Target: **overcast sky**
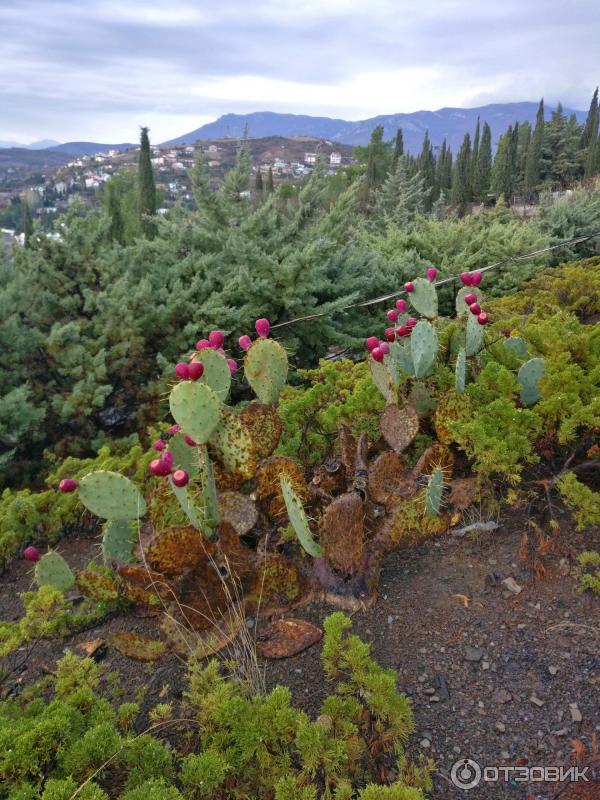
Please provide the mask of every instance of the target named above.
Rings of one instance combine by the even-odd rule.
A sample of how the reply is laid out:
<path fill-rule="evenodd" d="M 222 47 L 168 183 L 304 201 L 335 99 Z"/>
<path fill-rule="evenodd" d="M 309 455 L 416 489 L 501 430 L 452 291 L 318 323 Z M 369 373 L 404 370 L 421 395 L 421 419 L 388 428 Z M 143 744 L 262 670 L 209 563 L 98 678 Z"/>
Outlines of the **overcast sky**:
<path fill-rule="evenodd" d="M 448 106 L 468 107 L 493 102 L 545 99 L 575 108 L 587 108 L 593 89 L 600 79 L 600 5 L 597 0 L 313 0 L 160 0 L 0 0 L 0 140 L 31 141 L 42 138 L 115 142 L 136 140 L 140 125 L 150 125 L 152 140 L 157 142 L 188 132 L 223 113 L 271 110 L 359 119 L 381 113 L 404 112 Z"/>

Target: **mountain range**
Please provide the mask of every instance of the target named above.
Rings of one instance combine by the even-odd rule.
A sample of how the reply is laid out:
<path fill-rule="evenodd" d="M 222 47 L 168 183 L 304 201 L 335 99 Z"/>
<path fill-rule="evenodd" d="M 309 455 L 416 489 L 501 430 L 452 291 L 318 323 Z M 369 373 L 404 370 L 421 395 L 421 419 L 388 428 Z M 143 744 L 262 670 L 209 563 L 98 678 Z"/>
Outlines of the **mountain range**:
<path fill-rule="evenodd" d="M 313 137 L 350 145 L 366 145 L 376 125 L 383 125 L 385 141 L 394 138 L 398 129 L 402 127 L 405 150 L 416 154 L 421 148 L 424 135 L 427 130 L 434 147 L 440 146 L 445 138 L 453 152 L 457 153 L 466 132 L 473 134 L 478 118 L 490 124 L 493 144 L 509 125 L 526 121 L 534 124 L 538 102 L 521 102 L 491 104 L 468 109 L 456 108 L 443 108 L 436 111 L 422 111 L 374 116 L 365 120 L 351 121 L 334 118 L 271 112 L 267 111 L 244 114 L 227 114 L 184 135 L 163 142 L 164 146 L 192 144 L 197 141 L 229 138 L 240 139 L 246 131 L 249 138 L 259 138 L 271 136 L 294 137 Z M 26 149 L 50 151 L 73 156 L 91 155 L 113 149 L 126 150 L 136 146 L 130 143 L 106 144 L 91 142 L 71 142 L 56 144 L 44 140 L 30 145 Z M 585 120 L 587 112 L 565 108 L 564 113 L 568 115 L 574 113 L 580 123 Z M 0 149 L 7 146 L 24 148 L 9 142 L 0 142 Z M 550 118 L 554 108 L 546 105 L 546 118 Z"/>

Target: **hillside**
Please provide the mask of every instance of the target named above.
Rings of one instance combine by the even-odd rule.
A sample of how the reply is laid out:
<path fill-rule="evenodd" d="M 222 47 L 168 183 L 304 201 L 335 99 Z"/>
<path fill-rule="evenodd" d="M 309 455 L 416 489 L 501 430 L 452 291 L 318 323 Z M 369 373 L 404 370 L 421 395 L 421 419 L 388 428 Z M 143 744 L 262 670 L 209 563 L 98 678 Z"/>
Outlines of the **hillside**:
<path fill-rule="evenodd" d="M 125 151 L 133 148 L 136 145 L 129 143 L 109 144 L 105 144 L 93 142 L 68 142 L 54 146 L 49 149 L 55 152 L 59 152 L 78 156 L 89 155 L 93 155 L 97 153 L 107 153 L 111 150 Z"/>
<path fill-rule="evenodd" d="M 267 111 L 244 114 L 227 114 L 195 130 L 164 143 L 165 145 L 190 144 L 198 140 L 242 137 L 247 126 L 249 138 L 271 136 L 312 136 L 352 145 L 367 145 L 374 127 L 384 125 L 384 138 L 388 140 L 394 137 L 399 126 L 403 129 L 405 146 L 408 151 L 416 153 L 420 150 L 424 134 L 428 129 L 433 146 L 441 145 L 445 137 L 453 152 L 457 152 L 466 132 L 473 133 L 478 116 L 490 124 L 494 141 L 511 123 L 528 121 L 534 123 L 538 102 L 494 104 L 467 109 L 443 108 L 436 111 L 423 111 L 382 115 L 358 121 L 304 115 L 282 114 Z M 585 112 L 564 109 L 565 114 L 575 113 L 579 123 L 585 120 Z M 549 119 L 554 108 L 546 106 L 546 115 Z"/>

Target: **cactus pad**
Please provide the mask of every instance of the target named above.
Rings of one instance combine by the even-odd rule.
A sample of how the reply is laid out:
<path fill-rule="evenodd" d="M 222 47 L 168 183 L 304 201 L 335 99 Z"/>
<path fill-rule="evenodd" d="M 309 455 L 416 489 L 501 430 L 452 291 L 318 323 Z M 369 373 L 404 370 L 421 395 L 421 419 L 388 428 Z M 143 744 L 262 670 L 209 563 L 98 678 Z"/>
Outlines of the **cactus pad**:
<path fill-rule="evenodd" d="M 428 319 L 433 319 L 437 317 L 438 311 L 438 306 L 437 293 L 433 283 L 424 278 L 416 278 L 413 282 L 414 290 L 408 296 L 410 303 L 417 312 Z"/>
<path fill-rule="evenodd" d="M 451 390 L 441 397 L 439 401 L 434 416 L 434 425 L 438 440 L 444 444 L 450 444 L 454 439 L 448 424 L 458 420 L 463 419 L 470 414 L 470 402 L 467 394 L 460 394 L 455 391 Z"/>
<path fill-rule="evenodd" d="M 275 340 L 266 338 L 255 340 L 246 353 L 244 360 L 245 377 L 255 393 L 260 403 L 274 405 L 278 402 L 279 395 L 287 380 L 288 368 L 288 359 L 284 348 Z"/>
<path fill-rule="evenodd" d="M 451 517 L 447 514 L 439 514 L 433 517 L 425 512 L 425 489 L 408 498 L 399 499 L 389 511 L 388 515 L 378 536 L 388 550 L 401 546 L 411 546 L 431 536 L 440 535 L 448 529 Z"/>
<path fill-rule="evenodd" d="M 408 396 L 408 400 L 410 404 L 415 410 L 421 419 L 429 417 L 431 413 L 437 406 L 437 398 L 430 392 L 426 383 L 419 381 L 413 383 Z"/>
<path fill-rule="evenodd" d="M 273 406 L 256 403 L 251 403 L 238 414 L 242 425 L 249 431 L 253 449 L 257 459 L 263 459 L 269 457 L 274 451 L 279 443 L 282 431 L 282 424 L 278 413 Z"/>
<path fill-rule="evenodd" d="M 78 590 L 86 597 L 97 602 L 106 602 L 116 600 L 118 596 L 118 588 L 115 582 L 108 577 L 100 573 L 93 570 L 85 570 L 77 575 L 75 584 Z"/>
<path fill-rule="evenodd" d="M 360 567 L 363 555 L 364 541 L 364 508 L 360 497 L 357 493 L 353 492 L 338 496 L 327 508 L 322 518 L 320 526 L 320 541 L 323 554 L 328 565 L 345 576 L 353 575 Z"/>
<path fill-rule="evenodd" d="M 258 496 L 269 517 L 274 520 L 286 514 L 286 505 L 283 497 L 280 480 L 281 476 L 285 477 L 290 483 L 294 491 L 303 503 L 307 502 L 309 498 L 309 491 L 300 468 L 296 462 L 289 457 L 281 456 L 273 456 L 261 462 L 258 468 L 256 487 Z"/>
<path fill-rule="evenodd" d="M 146 551 L 146 560 L 152 569 L 171 577 L 187 573 L 196 567 L 205 556 L 206 548 L 203 537 L 196 528 L 189 526 L 172 528 L 158 534 L 151 542 Z"/>
<path fill-rule="evenodd" d="M 415 370 L 411 351 L 410 340 L 403 344 L 398 341 L 395 341 L 390 344 L 390 356 L 396 368 L 396 371 L 401 370 L 400 371 L 409 375 L 414 375 Z M 394 383 L 398 383 L 397 379 Z"/>
<path fill-rule="evenodd" d="M 175 595 L 174 587 L 167 581 L 164 575 L 150 571 L 147 567 L 133 565 L 123 565 L 118 568 L 117 572 L 121 580 L 125 597 L 135 603 L 152 607 L 160 606 L 162 602 L 171 601 Z"/>
<path fill-rule="evenodd" d="M 189 485 L 181 487 L 175 485 L 170 476 L 169 484 L 177 500 L 189 523 L 198 531 L 204 532 L 204 522 L 202 510 L 197 508 Z"/>
<path fill-rule="evenodd" d="M 231 372 L 226 358 L 213 349 L 206 349 L 201 352 L 201 355 L 196 355 L 194 360 L 202 361 L 204 367 L 204 371 L 198 383 L 205 384 L 213 390 L 221 402 L 225 402 L 229 394 L 231 383 Z"/>
<path fill-rule="evenodd" d="M 544 374 L 545 370 L 544 358 L 531 358 L 521 366 L 516 377 L 521 387 L 521 401 L 523 405 L 528 406 L 534 405 L 541 398 L 539 383 Z"/>
<path fill-rule="evenodd" d="M 75 582 L 75 576 L 64 558 L 58 553 L 53 550 L 47 553 L 36 563 L 34 573 L 36 582 L 39 587 L 48 585 L 59 591 L 64 592 L 72 588 Z"/>
<path fill-rule="evenodd" d="M 253 586 L 248 598 L 250 608 L 258 608 L 266 613 L 287 609 L 293 604 L 298 601 L 305 590 L 305 582 L 296 565 L 283 556 L 276 554 L 271 554 L 258 566 Z"/>
<path fill-rule="evenodd" d="M 236 492 L 224 492 L 218 496 L 218 503 L 220 515 L 223 521 L 229 523 L 235 530 L 240 537 L 249 532 L 256 525 L 258 518 L 258 514 L 255 503 L 249 496 Z"/>
<path fill-rule="evenodd" d="M 514 354 L 518 358 L 525 358 L 528 353 L 528 345 L 522 338 L 518 337 L 511 337 L 504 340 L 503 344 L 506 350 Z"/>
<path fill-rule="evenodd" d="M 444 479 L 448 480 L 451 478 L 454 466 L 454 456 L 451 450 L 447 447 L 439 443 L 435 443 L 424 450 L 417 462 L 413 471 L 414 476 L 417 477 L 424 475 L 430 476 L 438 467 L 442 469 Z"/>
<path fill-rule="evenodd" d="M 411 335 L 410 342 L 411 353 L 415 376 L 419 378 L 426 376 L 431 372 L 436 358 L 438 346 L 438 337 L 435 329 L 428 321 L 420 321 L 414 328 Z"/>
<path fill-rule="evenodd" d="M 89 473 L 81 479 L 78 490 L 79 498 L 89 511 L 101 518 L 115 520 L 130 520 L 142 516 L 146 510 L 146 505 L 144 499 L 135 485 L 128 478 L 115 472 L 101 470 Z"/>
<path fill-rule="evenodd" d="M 368 481 L 368 493 L 371 500 L 376 503 L 387 505 L 394 501 L 399 496 L 411 496 L 416 490 L 416 483 L 407 470 L 404 460 L 394 452 L 388 450 L 380 454 L 369 466 Z"/>
<path fill-rule="evenodd" d="M 102 552 L 104 563 L 108 565 L 112 562 L 125 563 L 129 563 L 132 559 L 134 537 L 133 524 L 131 520 L 122 520 L 108 519 L 103 526 L 102 548 Z"/>
<path fill-rule="evenodd" d="M 182 434 L 178 433 L 172 437 L 169 443 L 169 451 L 173 456 L 173 469 L 184 469 L 188 474 L 192 480 L 196 478 L 199 472 L 198 453 L 196 448 L 187 444 Z"/>
<path fill-rule="evenodd" d="M 283 496 L 289 520 L 303 549 L 307 553 L 313 557 L 318 558 L 322 557 L 322 550 L 319 544 L 314 540 L 302 503 L 300 499 L 293 489 L 291 483 L 285 476 L 281 476 L 280 481 Z"/>
<path fill-rule="evenodd" d="M 216 459 L 227 472 L 240 475 L 245 481 L 254 475 L 256 468 L 256 458 L 250 432 L 244 424 L 241 414 L 237 414 L 223 408 L 221 415 L 221 424 L 210 439 L 209 446 Z"/>
<path fill-rule="evenodd" d="M 456 295 L 456 312 L 458 317 L 470 312 L 469 307 L 465 301 L 466 294 L 475 294 L 477 298 L 477 303 L 482 304 L 482 294 L 481 290 L 475 287 L 467 286 L 463 286 Z"/>
<path fill-rule="evenodd" d="M 426 513 L 433 516 L 437 515 L 440 510 L 443 492 L 443 482 L 444 474 L 442 468 L 438 466 L 434 469 L 429 478 L 425 494 Z"/>
<path fill-rule="evenodd" d="M 212 461 L 212 465 L 217 492 L 234 491 L 238 491 L 245 481 L 244 476 L 237 473 L 228 473 L 219 463 Z"/>
<path fill-rule="evenodd" d="M 398 454 L 407 449 L 414 440 L 419 430 L 419 418 L 414 408 L 408 404 L 401 407 L 394 405 L 388 405 L 381 416 L 380 423 L 381 432 L 388 445 Z"/>
<path fill-rule="evenodd" d="M 394 375 L 390 368 L 393 362 L 388 354 L 383 363 L 375 361 L 373 358 L 369 357 L 368 362 L 373 382 L 388 404 L 396 402 L 398 395 L 398 390 L 394 380 Z"/>
<path fill-rule="evenodd" d="M 199 444 L 206 443 L 221 421 L 221 404 L 217 394 L 207 385 L 199 382 L 183 381 L 175 385 L 171 392 L 169 401 L 171 413 L 176 422 L 181 426 L 183 432 L 187 434 Z"/>
<path fill-rule="evenodd" d="M 166 654 L 167 650 L 165 643 L 159 640 L 153 640 L 132 631 L 124 631 L 113 634 L 109 640 L 109 644 L 115 648 L 120 654 L 134 660 L 141 661 L 154 661 Z"/>
<path fill-rule="evenodd" d="M 465 350 L 461 348 L 458 354 L 455 367 L 455 385 L 456 391 L 460 394 L 464 393 L 466 381 L 466 355 Z"/>
<path fill-rule="evenodd" d="M 469 313 L 468 316 L 466 330 L 466 339 L 465 348 L 466 356 L 470 357 L 476 355 L 482 347 L 484 338 L 484 326 L 478 323 L 477 318 L 474 314 Z"/>

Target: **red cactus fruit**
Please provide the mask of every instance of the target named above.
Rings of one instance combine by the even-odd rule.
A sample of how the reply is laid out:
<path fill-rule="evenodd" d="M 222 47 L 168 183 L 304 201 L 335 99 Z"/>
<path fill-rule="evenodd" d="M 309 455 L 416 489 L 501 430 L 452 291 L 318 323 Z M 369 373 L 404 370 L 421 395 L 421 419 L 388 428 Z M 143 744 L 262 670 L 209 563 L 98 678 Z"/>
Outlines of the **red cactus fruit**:
<path fill-rule="evenodd" d="M 406 322 L 406 326 L 410 329 L 414 328 L 415 327 L 417 323 L 417 319 L 413 317 L 409 317 Z"/>
<path fill-rule="evenodd" d="M 161 459 L 157 458 L 157 459 L 152 460 L 149 464 L 148 468 L 150 473 L 155 476 L 159 476 L 169 474 L 164 472 L 164 463 Z"/>
<path fill-rule="evenodd" d="M 479 303 L 475 302 L 469 306 L 469 309 L 472 314 L 477 315 L 481 313 L 481 309 Z"/>
<path fill-rule="evenodd" d="M 209 339 L 208 339 L 210 347 L 216 349 L 220 348 L 223 344 L 224 340 L 224 336 L 222 332 L 218 330 L 214 330 L 209 333 Z"/>
<path fill-rule="evenodd" d="M 178 424 L 174 424 L 168 429 L 168 433 L 172 435 L 174 435 L 180 432 L 182 427 Z"/>
<path fill-rule="evenodd" d="M 190 446 L 193 447 L 197 446 L 197 444 L 191 437 L 184 433 L 183 437 L 184 441 Z"/>
<path fill-rule="evenodd" d="M 264 318 L 261 318 L 255 321 L 255 328 L 257 333 L 259 337 L 264 338 L 268 337 L 270 330 L 270 323 L 268 319 Z"/>
<path fill-rule="evenodd" d="M 244 335 L 239 338 L 239 345 L 242 350 L 246 351 L 251 347 L 252 343 L 252 341 L 249 335 Z"/>
<path fill-rule="evenodd" d="M 464 299 L 465 303 L 469 306 L 477 302 L 477 296 L 475 293 L 471 292 L 466 295 L 465 295 Z"/>
<path fill-rule="evenodd" d="M 432 267 L 426 270 L 426 276 L 429 281 L 432 282 L 434 281 L 438 273 L 437 269 Z"/>
<path fill-rule="evenodd" d="M 230 371 L 232 375 L 236 373 L 238 369 L 238 367 L 237 363 L 234 359 L 228 358 L 227 361 Z"/>
<path fill-rule="evenodd" d="M 483 273 L 482 273 L 478 271 L 471 273 L 471 285 L 476 287 L 477 286 L 481 283 L 483 277 Z"/>
<path fill-rule="evenodd" d="M 395 340 L 395 332 L 393 328 L 389 327 L 385 329 L 385 336 L 386 340 L 390 342 Z"/>
<path fill-rule="evenodd" d="M 163 452 L 162 457 L 161 455 L 160 460 L 167 464 L 170 469 L 172 468 L 173 464 L 173 453 L 167 450 L 168 451 Z"/>
<path fill-rule="evenodd" d="M 183 380 L 187 380 L 189 377 L 189 367 L 187 363 L 183 362 L 179 362 L 175 367 L 175 371 L 178 377 Z"/>
<path fill-rule="evenodd" d="M 414 290 L 414 285 L 413 283 L 409 281 L 404 284 L 404 290 L 408 293 L 412 293 Z"/>
<path fill-rule="evenodd" d="M 389 354 L 390 350 L 389 345 L 387 341 L 380 341 L 379 344 L 379 348 L 385 355 Z"/>
<path fill-rule="evenodd" d="M 153 446 L 156 451 L 160 452 L 164 450 L 166 446 L 166 444 L 163 439 L 159 439 L 154 442 Z"/>
<path fill-rule="evenodd" d="M 459 275 L 461 281 L 465 286 L 469 286 L 473 285 L 472 282 L 472 276 L 470 272 L 464 272 Z"/>
<path fill-rule="evenodd" d="M 366 338 L 365 345 L 366 349 L 372 352 L 374 348 L 378 346 L 379 341 L 377 337 L 373 336 Z"/>
<path fill-rule="evenodd" d="M 398 299 L 395 304 L 396 308 L 399 312 L 403 313 L 406 311 L 407 305 L 406 301 L 403 299 Z"/>
<path fill-rule="evenodd" d="M 189 365 L 188 371 L 189 379 L 195 381 L 199 379 L 203 374 L 204 370 L 204 363 L 197 361 L 192 361 Z"/>
<path fill-rule="evenodd" d="M 201 339 L 195 344 L 196 350 L 200 351 L 204 349 L 208 349 L 211 347 L 210 343 L 208 339 Z"/>
<path fill-rule="evenodd" d="M 410 335 L 411 329 L 406 325 L 401 325 L 396 328 L 396 332 L 398 336 L 403 337 Z"/>
<path fill-rule="evenodd" d="M 489 320 L 488 315 L 484 312 L 482 312 L 478 315 L 477 320 L 480 325 L 485 325 L 487 324 Z"/>
<path fill-rule="evenodd" d="M 189 480 L 189 475 L 186 470 L 182 469 L 178 469 L 173 473 L 172 478 L 173 484 L 178 487 L 184 487 L 188 484 Z"/>
<path fill-rule="evenodd" d="M 394 310 L 388 310 L 386 314 L 388 320 L 392 322 L 397 322 L 398 318 L 398 313 Z"/>
<path fill-rule="evenodd" d="M 33 562 L 36 562 L 40 560 L 40 554 L 36 547 L 30 545 L 24 549 L 22 555 L 25 560 Z"/>
<path fill-rule="evenodd" d="M 375 347 L 371 352 L 371 354 L 374 360 L 380 362 L 384 360 L 385 353 L 382 351 L 380 347 Z"/>
<path fill-rule="evenodd" d="M 65 478 L 60 481 L 59 486 L 59 490 L 63 493 L 70 493 L 76 490 L 79 484 L 77 480 L 69 478 Z"/>

